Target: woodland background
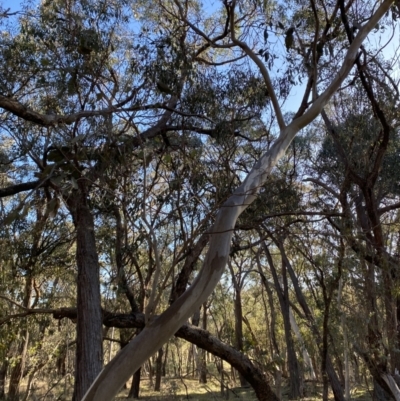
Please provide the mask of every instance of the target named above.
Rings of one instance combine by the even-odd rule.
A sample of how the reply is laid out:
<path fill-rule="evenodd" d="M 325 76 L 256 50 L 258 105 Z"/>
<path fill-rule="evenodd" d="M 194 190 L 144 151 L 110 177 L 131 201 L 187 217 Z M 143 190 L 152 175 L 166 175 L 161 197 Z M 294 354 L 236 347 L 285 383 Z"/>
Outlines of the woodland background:
<path fill-rule="evenodd" d="M 211 295 L 191 312 L 192 317 L 135 374 L 124 394 L 138 399 L 142 377 L 158 392 L 166 378 L 217 383 L 223 396 L 235 397 L 232 387 L 251 387 L 258 400 L 301 399 L 313 388 L 318 388 L 316 399 L 349 401 L 362 386 L 370 400 L 400 400 L 400 192 L 399 1 L 318 0 L 247 0 L 204 2 L 193 0 L 46 0 L 22 3 L 19 10 L 0 8 L 0 400 L 81 400 L 103 366 L 187 290 L 206 261 L 206 249 L 215 240 L 217 213 L 252 172 L 253 165 L 280 140 L 279 133 L 306 114 L 319 100 L 346 61 L 349 47 L 380 6 L 388 8 L 355 54 L 348 71 L 317 117 L 307 121 L 256 191 L 258 195 L 240 215 L 231 231 L 232 238 L 223 275 Z M 171 400 L 176 396 L 176 384 L 165 381 Z"/>

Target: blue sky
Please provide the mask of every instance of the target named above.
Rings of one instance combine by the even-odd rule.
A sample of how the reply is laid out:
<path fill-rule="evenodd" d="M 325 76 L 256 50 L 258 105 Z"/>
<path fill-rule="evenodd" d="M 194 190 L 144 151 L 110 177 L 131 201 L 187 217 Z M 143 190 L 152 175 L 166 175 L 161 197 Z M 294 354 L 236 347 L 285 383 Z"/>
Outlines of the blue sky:
<path fill-rule="evenodd" d="M 3 8 L 8 9 L 12 9 L 9 11 L 17 11 L 21 9 L 19 0 L 3 0 L 1 1 Z"/>

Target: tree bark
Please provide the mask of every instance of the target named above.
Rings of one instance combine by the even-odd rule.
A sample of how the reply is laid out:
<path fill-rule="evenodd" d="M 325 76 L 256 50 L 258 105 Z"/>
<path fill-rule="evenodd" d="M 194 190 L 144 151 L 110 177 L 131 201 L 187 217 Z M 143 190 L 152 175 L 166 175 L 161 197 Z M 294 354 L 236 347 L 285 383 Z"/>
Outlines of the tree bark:
<path fill-rule="evenodd" d="M 67 199 L 67 203 L 73 216 L 76 232 L 76 258 L 78 270 L 77 281 L 77 333 L 75 379 L 73 401 L 81 401 L 88 389 L 102 369 L 103 363 L 102 334 L 102 318 L 99 275 L 100 271 L 97 251 L 94 230 L 94 220 L 88 202 L 88 197 L 86 184 L 82 179 L 78 181 L 79 190 L 73 192 L 73 197 Z"/>
<path fill-rule="evenodd" d="M 130 391 L 128 397 L 129 398 L 138 399 L 139 397 L 140 388 L 141 374 L 141 368 L 140 368 L 134 373 L 133 377 Z"/>

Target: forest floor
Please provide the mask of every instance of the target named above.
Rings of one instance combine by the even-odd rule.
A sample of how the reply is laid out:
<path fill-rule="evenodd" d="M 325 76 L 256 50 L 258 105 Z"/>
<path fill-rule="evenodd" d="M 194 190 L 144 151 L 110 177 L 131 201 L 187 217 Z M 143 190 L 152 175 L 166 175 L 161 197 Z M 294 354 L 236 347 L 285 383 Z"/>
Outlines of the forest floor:
<path fill-rule="evenodd" d="M 144 400 L 159 401 L 220 401 L 224 400 L 239 401 L 258 401 L 253 391 L 249 388 L 233 387 L 229 389 L 228 394 L 221 394 L 220 385 L 216 380 L 209 381 L 207 384 L 199 384 L 198 380 L 174 378 L 163 378 L 160 392 L 153 391 L 149 379 L 142 379 L 141 384 L 140 399 Z M 306 383 L 306 396 L 301 400 L 308 401 L 320 401 L 322 398 L 322 385 L 313 383 Z M 367 388 L 360 388 L 353 388 L 351 392 L 351 399 L 355 401 L 371 401 L 372 399 Z M 128 389 L 126 390 L 115 399 L 119 401 L 127 400 Z M 282 400 L 287 400 L 287 388 L 283 387 L 282 392 Z M 333 394 L 330 398 L 333 400 Z"/>

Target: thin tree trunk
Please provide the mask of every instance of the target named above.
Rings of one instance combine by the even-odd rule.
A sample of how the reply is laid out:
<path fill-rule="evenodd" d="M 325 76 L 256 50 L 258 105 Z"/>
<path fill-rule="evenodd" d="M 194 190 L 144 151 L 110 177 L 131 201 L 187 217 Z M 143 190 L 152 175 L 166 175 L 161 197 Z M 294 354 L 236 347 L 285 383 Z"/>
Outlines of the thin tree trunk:
<path fill-rule="evenodd" d="M 165 377 L 166 377 L 166 369 L 168 358 L 169 347 L 169 343 L 167 343 L 164 355 L 164 360 L 162 366 L 162 376 Z"/>
<path fill-rule="evenodd" d="M 346 401 L 350 401 L 350 376 L 349 349 L 347 333 L 347 328 L 345 322 L 345 317 L 344 313 L 342 309 L 342 303 L 343 279 L 341 278 L 339 283 L 338 298 L 337 303 L 338 301 L 338 307 L 340 314 L 340 320 L 342 328 L 343 336 L 344 359 L 345 367 L 344 383 L 345 391 L 345 397 Z"/>
<path fill-rule="evenodd" d="M 243 314 L 242 310 L 241 289 L 241 279 L 236 277 L 235 273 L 232 266 L 231 261 L 228 261 L 228 265 L 231 273 L 232 282 L 235 290 L 234 301 L 234 305 L 235 327 L 234 325 L 235 333 L 235 346 L 238 351 L 243 352 Z M 243 388 L 247 383 L 243 376 L 239 373 L 240 384 Z"/>
<path fill-rule="evenodd" d="M 189 376 L 191 372 L 191 368 L 193 357 L 193 347 L 189 347 L 187 351 L 186 366 L 186 376 Z"/>
<path fill-rule="evenodd" d="M 139 397 L 140 387 L 141 375 L 141 371 L 142 369 L 140 368 L 134 373 L 130 390 L 128 397 L 129 398 L 138 399 Z"/>
<path fill-rule="evenodd" d="M 235 293 L 234 307 L 235 321 L 235 335 L 236 347 L 238 351 L 243 352 L 243 316 L 242 307 L 241 292 L 239 288 Z M 242 374 L 239 374 L 240 385 L 243 387 L 247 385 L 247 381 L 245 379 Z"/>
<path fill-rule="evenodd" d="M 15 365 L 12 369 L 10 375 L 10 380 L 8 394 L 8 399 L 11 401 L 17 401 L 19 398 L 19 389 L 21 381 L 23 377 L 26 363 L 27 354 L 29 342 L 29 332 L 28 327 L 22 331 L 21 329 L 23 341 L 19 344 L 17 357 L 17 361 Z M 26 308 L 30 308 L 31 299 L 31 295 L 33 287 L 33 281 L 32 272 L 28 271 L 26 278 L 24 292 L 23 306 Z"/>
<path fill-rule="evenodd" d="M 161 347 L 158 352 L 155 364 L 155 382 L 154 391 L 155 391 L 159 392 L 161 387 L 162 364 L 163 354 L 163 350 Z"/>
<path fill-rule="evenodd" d="M 114 330 L 116 329 L 112 328 L 111 336 L 111 340 L 109 346 L 108 362 L 110 362 L 112 358 L 113 350 L 113 341 L 112 341 L 114 338 Z"/>
<path fill-rule="evenodd" d="M 276 338 L 276 314 L 272 290 L 271 289 L 267 280 L 263 272 L 260 260 L 260 255 L 262 250 L 260 249 L 256 256 L 257 269 L 262 279 L 263 287 L 266 291 L 267 295 L 269 308 L 271 316 L 270 326 L 267 326 L 267 333 L 269 330 L 270 336 L 270 343 L 271 353 L 272 357 L 279 361 L 280 357 L 280 352 L 278 344 Z M 282 366 L 277 366 L 274 373 L 275 387 L 275 392 L 278 399 L 281 399 L 282 395 Z M 265 301 L 263 295 L 265 319 L 268 323 L 268 316 Z"/>
<path fill-rule="evenodd" d="M 200 349 L 199 354 L 199 383 L 204 384 L 208 383 L 207 382 L 207 373 L 206 356 L 206 352 L 204 349 Z M 207 305 L 205 302 L 203 305 L 202 328 L 203 330 L 207 330 Z"/>
<path fill-rule="evenodd" d="M 149 379 L 150 387 L 154 387 L 154 381 L 153 383 L 154 373 L 154 369 L 151 359 L 148 360 L 149 372 Z"/>
<path fill-rule="evenodd" d="M 0 369 L 0 400 L 5 399 L 5 388 L 7 377 L 8 363 L 8 359 L 4 358 L 1 364 Z"/>
<path fill-rule="evenodd" d="M 25 368 L 28 348 L 29 340 L 29 332 L 27 328 L 24 333 L 24 340 L 20 344 L 18 351 L 18 358 L 17 362 L 11 371 L 8 395 L 8 401 L 17 401 L 19 398 L 19 389 L 24 372 Z"/>
<path fill-rule="evenodd" d="M 62 376 L 66 375 L 66 365 L 67 347 L 65 343 L 64 345 L 60 345 L 58 348 L 56 362 L 57 375 Z"/>

